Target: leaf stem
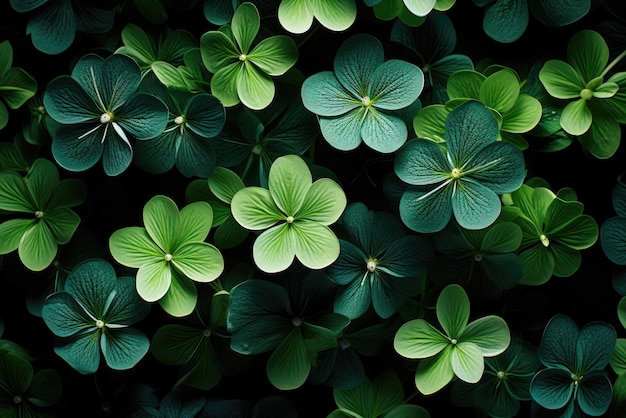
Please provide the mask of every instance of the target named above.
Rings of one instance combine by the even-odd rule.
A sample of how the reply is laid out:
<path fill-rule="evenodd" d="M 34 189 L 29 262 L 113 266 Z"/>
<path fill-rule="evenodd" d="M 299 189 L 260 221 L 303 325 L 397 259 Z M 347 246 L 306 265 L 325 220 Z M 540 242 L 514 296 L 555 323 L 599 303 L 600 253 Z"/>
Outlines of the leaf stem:
<path fill-rule="evenodd" d="M 601 74 L 601 77 L 603 77 L 616 65 L 626 56 L 626 50 L 625 50 L 620 54 L 610 63 L 607 66 Z"/>

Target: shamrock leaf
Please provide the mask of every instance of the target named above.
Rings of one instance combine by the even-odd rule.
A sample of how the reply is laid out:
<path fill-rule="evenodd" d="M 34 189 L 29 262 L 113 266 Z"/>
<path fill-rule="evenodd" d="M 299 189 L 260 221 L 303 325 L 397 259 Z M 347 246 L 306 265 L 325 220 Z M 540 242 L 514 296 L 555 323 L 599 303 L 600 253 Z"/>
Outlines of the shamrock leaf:
<path fill-rule="evenodd" d="M 101 354 L 110 368 L 117 370 L 125 370 L 134 367 L 147 353 L 149 346 L 149 340 L 143 333 L 129 327 L 145 317 L 149 311 L 149 305 L 140 299 L 136 293 L 134 279 L 126 276 L 117 278 L 115 271 L 109 263 L 101 259 L 90 259 L 80 263 L 71 271 L 67 278 L 64 291 L 54 293 L 47 298 L 42 310 L 42 316 L 47 326 L 58 337 L 55 343 L 54 351 L 76 370 L 83 374 L 95 373 L 99 366 Z"/>
<path fill-rule="evenodd" d="M 312 269 L 321 269 L 327 267 L 338 258 L 340 250 L 339 241 L 329 226 L 339 219 L 347 203 L 345 193 L 336 182 L 328 178 L 322 178 L 314 182 L 308 167 L 302 158 L 296 155 L 286 155 L 275 160 L 270 169 L 267 189 L 255 186 L 251 186 L 240 190 L 232 197 L 231 208 L 233 216 L 240 225 L 249 230 L 265 230 L 256 239 L 253 246 L 253 257 L 256 264 L 263 272 L 274 273 L 283 271 L 291 265 L 295 256 L 305 266 Z"/>
<path fill-rule="evenodd" d="M 27 72 L 20 68 L 16 67 L 12 67 L 13 57 L 13 50 L 10 42 L 7 40 L 0 43 L 0 62 L 3 62 L 0 66 L 0 97 L 6 102 L 6 106 L 1 100 L 0 103 L 0 130 L 5 127 L 8 122 L 8 113 L 7 106 L 11 109 L 16 109 L 22 106 L 29 99 L 34 96 L 37 89 L 37 82 Z"/>
<path fill-rule="evenodd" d="M 292 33 L 299 34 L 306 32 L 310 29 L 313 23 L 315 18 L 326 28 L 336 32 L 340 32 L 346 30 L 355 22 L 357 13 L 357 8 L 355 0 L 281 0 L 278 10 L 278 18 L 281 25 L 288 31 Z"/>
<path fill-rule="evenodd" d="M 193 281 L 204 283 L 214 281 L 224 270 L 224 261 L 219 250 L 209 243 L 204 242 L 212 225 L 213 211 L 206 202 L 192 202 L 179 211 L 174 201 L 164 195 L 157 195 L 150 199 L 144 207 L 143 214 L 144 227 L 128 227 L 115 231 L 111 236 L 109 242 L 110 251 L 116 261 L 126 266 L 139 269 L 137 273 L 137 291 L 142 298 L 149 302 L 158 301 L 165 311 L 174 316 L 185 316 L 192 312 L 197 303 L 197 291 Z"/>

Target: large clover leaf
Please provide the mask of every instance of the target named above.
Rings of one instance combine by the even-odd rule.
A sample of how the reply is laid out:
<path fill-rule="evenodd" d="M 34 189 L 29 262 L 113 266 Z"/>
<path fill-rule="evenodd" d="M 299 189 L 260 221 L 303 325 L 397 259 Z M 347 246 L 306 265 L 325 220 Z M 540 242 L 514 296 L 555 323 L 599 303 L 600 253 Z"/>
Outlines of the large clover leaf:
<path fill-rule="evenodd" d="M 192 312 L 197 303 L 197 290 L 193 281 L 204 283 L 214 281 L 224 270 L 224 261 L 219 250 L 209 243 L 204 242 L 212 226 L 213 212 L 209 204 L 205 202 L 195 202 L 189 204 L 179 211 L 174 201 L 165 196 L 157 195 L 149 200 L 144 207 L 143 214 L 144 227 L 127 227 L 116 231 L 110 236 L 109 245 L 111 253 L 118 262 L 126 266 L 139 269 L 137 273 L 137 291 L 144 300 L 151 302 L 158 301 L 165 311 L 174 316 L 185 316 Z"/>
<path fill-rule="evenodd" d="M 336 182 L 328 178 L 322 178 L 313 182 L 311 172 L 302 158 L 296 155 L 286 155 L 275 160 L 270 169 L 267 189 L 255 186 L 250 186 L 238 191 L 232 198 L 231 210 L 235 220 L 245 228 L 251 230 L 265 230 L 256 239 L 253 246 L 253 256 L 255 264 L 262 270 L 269 273 L 279 272 L 288 268 L 296 257 L 305 266 L 312 269 L 326 268 L 338 258 L 340 251 L 339 241 L 329 226 L 339 219 L 347 203 L 345 193 Z"/>
<path fill-rule="evenodd" d="M 538 351 L 540 360 L 545 367 L 534 376 L 530 385 L 530 393 L 534 401 L 546 409 L 570 411 L 576 409 L 587 415 L 596 416 L 602 415 L 608 410 L 612 397 L 612 384 L 605 370 L 616 344 L 616 331 L 611 325 L 601 322 L 591 322 L 580 330 L 572 319 L 564 315 L 557 315 L 550 320 L 544 331 Z"/>
<path fill-rule="evenodd" d="M 337 32 L 346 30 L 355 22 L 357 13 L 357 8 L 355 0 L 282 0 L 278 8 L 278 18 L 281 25 L 288 31 L 292 33 L 299 34 L 306 32 L 310 29 L 315 18 L 326 28 Z"/>
<path fill-rule="evenodd" d="M 395 172 L 402 181 L 411 185 L 402 195 L 399 208 L 402 221 L 411 229 L 420 232 L 436 232 L 442 230 L 453 216 L 461 227 L 472 230 L 485 228 L 493 223 L 501 212 L 501 203 L 498 195 L 514 191 L 521 186 L 525 175 L 524 159 L 520 150 L 512 144 L 496 140 L 498 132 L 498 123 L 490 110 L 480 102 L 471 100 L 454 109 L 447 117 L 445 123 L 445 148 L 427 139 L 414 139 L 405 144 L 398 152 L 395 159 Z"/>
<path fill-rule="evenodd" d="M 362 141 L 369 147 L 379 152 L 388 153 L 396 151 L 407 140 L 408 132 L 406 124 L 397 112 L 414 104 L 423 88 L 424 78 L 422 71 L 413 64 L 397 59 L 385 61 L 383 47 L 375 37 L 365 34 L 357 34 L 346 40 L 340 47 L 334 59 L 334 72 L 324 71 L 308 77 L 302 85 L 302 99 L 305 107 L 319 116 L 321 132 L 326 141 L 335 148 L 346 151 L 357 148 Z"/>
<path fill-rule="evenodd" d="M 476 383 L 481 379 L 485 367 L 484 358 L 499 355 L 507 349 L 511 339 L 508 326 L 502 318 L 492 315 L 483 317 L 468 324 L 470 308 L 469 300 L 463 288 L 458 285 L 452 284 L 443 289 L 437 301 L 436 308 L 437 318 L 444 332 L 442 332 L 423 319 L 412 320 L 402 325 L 396 333 L 394 340 L 394 348 L 401 356 L 413 359 L 421 359 L 415 374 L 415 383 L 418 390 L 426 395 L 435 393 L 448 384 L 456 376 L 467 383 Z"/>
<path fill-rule="evenodd" d="M 52 152 L 58 164 L 71 171 L 83 171 L 93 167 L 101 158 L 105 173 L 114 177 L 127 169 L 131 162 L 133 155 L 131 138 L 142 140 L 153 138 L 162 133 L 166 126 L 168 118 L 167 108 L 157 97 L 146 94 L 137 94 L 141 78 L 140 68 L 131 58 L 120 54 L 113 54 L 106 60 L 94 54 L 87 54 L 77 62 L 70 76 L 60 76 L 52 80 L 48 85 L 43 99 L 46 110 L 51 117 L 63 126 L 52 131 Z"/>
<path fill-rule="evenodd" d="M 519 283 L 530 285 L 539 285 L 545 283 L 554 275 L 558 277 L 568 277 L 575 273 L 580 266 L 582 257 L 580 251 L 590 247 L 595 243 L 598 237 L 598 225 L 592 217 L 583 213 L 583 206 L 580 202 L 564 200 L 545 187 L 532 187 L 524 184 L 520 189 L 511 194 L 513 205 L 508 207 L 507 211 L 512 210 L 517 216 L 512 220 L 522 228 L 522 241 L 518 250 L 524 266 L 524 274 Z"/>
<path fill-rule="evenodd" d="M 246 2 L 236 9 L 231 25 L 203 34 L 200 40 L 202 57 L 205 66 L 214 75 L 211 81 L 211 92 L 227 107 L 234 106 L 240 102 L 252 109 L 262 109 L 268 106 L 274 97 L 275 87 L 272 77 L 283 75 L 294 65 L 298 58 L 298 50 L 293 39 L 285 35 L 276 35 L 265 39 L 252 47 L 260 27 L 260 18 L 258 10 L 252 3 Z"/>
<path fill-rule="evenodd" d="M 340 240 L 341 251 L 338 259 L 327 270 L 329 277 L 338 284 L 343 285 L 343 289 L 338 292 L 334 304 L 334 311 L 352 319 L 362 316 L 372 305 L 377 315 L 383 318 L 388 318 L 396 312 L 406 300 L 411 288 L 414 284 L 414 278 L 426 270 L 435 255 L 429 242 L 423 237 L 406 234 L 402 223 L 393 215 L 383 212 L 369 211 L 363 203 L 354 203 L 347 208 L 342 217 L 341 222 L 348 232 L 347 236 Z"/>
<path fill-rule="evenodd" d="M 17 249 L 21 261 L 28 268 L 35 271 L 41 271 L 50 265 L 57 254 L 58 246 L 68 243 L 78 226 L 81 218 L 69 208 L 81 204 L 86 196 L 86 188 L 82 181 L 71 179 L 60 180 L 58 171 L 54 164 L 47 160 L 41 158 L 36 160 L 25 177 L 11 171 L 0 173 L 0 209 L 21 214 L 27 214 L 28 218 L 14 217 L 0 224 L 0 254 L 6 254 Z"/>
<path fill-rule="evenodd" d="M 42 311 L 42 316 L 47 326 L 57 337 L 54 348 L 55 352 L 77 371 L 83 374 L 95 373 L 99 367 L 101 354 L 108 366 L 116 370 L 132 369 L 144 356 L 149 349 L 149 340 L 142 332 L 129 327 L 142 319 L 148 314 L 150 306 L 139 298 L 135 290 L 135 279 L 126 276 L 117 278 L 115 271 L 109 263 L 101 259 L 91 259 L 78 264 L 68 275 L 65 285 L 65 290 L 51 295 L 47 298 Z"/>
<path fill-rule="evenodd" d="M 9 117 L 8 113 L 7 106 L 11 109 L 16 109 L 22 106 L 29 99 L 34 96 L 37 89 L 37 82 L 27 72 L 20 68 L 16 67 L 12 67 L 13 59 L 13 50 L 10 42 L 7 40 L 0 43 L 0 97 L 6 102 L 6 106 L 1 100 L 0 103 L 0 130 L 4 128 L 8 122 Z"/>

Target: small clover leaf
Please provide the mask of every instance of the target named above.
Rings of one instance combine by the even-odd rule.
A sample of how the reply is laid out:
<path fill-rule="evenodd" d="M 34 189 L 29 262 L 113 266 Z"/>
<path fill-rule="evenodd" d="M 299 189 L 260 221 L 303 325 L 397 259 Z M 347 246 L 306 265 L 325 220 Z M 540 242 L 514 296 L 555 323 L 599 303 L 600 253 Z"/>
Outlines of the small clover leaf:
<path fill-rule="evenodd" d="M 64 291 L 54 293 L 47 298 L 42 310 L 42 316 L 47 326 L 57 337 L 54 348 L 55 352 L 77 371 L 83 374 L 95 373 L 99 367 L 101 354 L 108 366 L 116 370 L 125 370 L 134 367 L 147 353 L 149 346 L 149 340 L 142 332 L 129 327 L 145 317 L 149 311 L 149 305 L 139 298 L 135 290 L 135 279 L 126 276 L 117 278 L 115 271 L 109 263 L 101 259 L 91 259 L 79 263 L 70 273 L 67 278 Z"/>
<path fill-rule="evenodd" d="M 511 339 L 508 326 L 502 318 L 493 315 L 482 317 L 468 324 L 470 308 L 469 300 L 463 288 L 458 285 L 452 284 L 443 289 L 437 300 L 436 314 L 444 333 L 423 319 L 412 320 L 402 325 L 396 333 L 394 340 L 394 348 L 401 356 L 413 359 L 422 359 L 418 365 L 415 375 L 415 383 L 418 390 L 425 395 L 436 393 L 449 383 L 456 376 L 467 383 L 477 383 L 482 376 L 485 366 L 483 357 L 491 357 L 501 354 L 509 345 Z"/>
<path fill-rule="evenodd" d="M 311 172 L 303 159 L 296 155 L 286 155 L 275 160 L 270 169 L 267 189 L 255 186 L 247 187 L 239 191 L 232 197 L 231 210 L 236 221 L 245 228 L 251 230 L 265 230 L 256 239 L 253 246 L 253 258 L 257 266 L 264 272 L 274 273 L 286 270 L 292 263 L 295 257 L 305 266 L 312 269 L 321 269 L 327 267 L 338 258 L 340 251 L 339 241 L 329 226 L 338 220 L 345 208 L 347 202 L 345 194 L 339 185 L 329 178 L 322 178 L 313 182 Z"/>
<path fill-rule="evenodd" d="M 116 261 L 126 266 L 139 269 L 137 273 L 137 291 L 142 298 L 149 302 L 158 301 L 164 310 L 174 316 L 185 316 L 192 312 L 197 303 L 197 290 L 193 282 L 207 283 L 215 280 L 224 270 L 224 261 L 218 249 L 211 244 L 204 242 L 212 225 L 213 213 L 210 205 L 205 202 L 192 202 L 179 211 L 174 201 L 165 196 L 157 195 L 150 199 L 144 207 L 143 214 L 144 227 L 128 227 L 115 231 L 111 236 L 109 242 L 110 251 Z"/>

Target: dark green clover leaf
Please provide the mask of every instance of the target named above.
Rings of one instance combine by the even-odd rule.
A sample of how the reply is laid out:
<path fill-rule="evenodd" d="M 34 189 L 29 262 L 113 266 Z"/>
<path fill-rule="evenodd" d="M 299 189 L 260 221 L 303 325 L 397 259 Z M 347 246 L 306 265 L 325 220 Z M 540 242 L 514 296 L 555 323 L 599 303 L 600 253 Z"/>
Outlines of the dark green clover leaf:
<path fill-rule="evenodd" d="M 342 315 L 325 311 L 326 301 L 331 298 L 334 291 L 334 284 L 320 271 L 312 271 L 307 274 L 294 274 L 285 278 L 285 286 L 263 280 L 248 280 L 234 287 L 231 292 L 227 321 L 227 329 L 232 335 L 230 344 L 233 350 L 242 354 L 253 355 L 271 352 L 267 360 L 266 367 L 267 376 L 272 385 L 281 390 L 297 389 L 306 382 L 319 352 L 332 348 L 337 344 L 337 335 L 349 324 L 349 319 Z"/>
<path fill-rule="evenodd" d="M 149 340 L 142 332 L 130 327 L 141 320 L 148 314 L 150 306 L 137 296 L 134 278 L 125 276 L 117 278 L 115 270 L 109 263 L 101 259 L 91 259 L 78 264 L 67 277 L 64 291 L 55 293 L 48 297 L 42 310 L 42 316 L 47 326 L 57 336 L 54 351 L 77 371 L 83 374 L 95 373 L 99 367 L 101 354 L 110 368 L 117 370 L 124 370 L 132 368 L 145 356 L 149 348 Z"/>
<path fill-rule="evenodd" d="M 520 256 L 516 253 L 522 241 L 522 230 L 517 224 L 507 221 L 497 221 L 489 227 L 477 231 L 463 229 L 452 223 L 433 237 L 433 246 L 440 254 L 434 260 L 428 271 L 430 279 L 442 288 L 451 283 L 455 283 L 464 287 L 471 296 L 475 296 L 483 300 L 494 299 L 501 296 L 503 290 L 510 289 L 518 283 L 523 276 L 523 264 Z"/>
<path fill-rule="evenodd" d="M 383 371 L 372 381 L 366 378 L 358 387 L 349 389 L 337 389 L 333 390 L 333 396 L 338 409 L 329 414 L 327 418 L 398 418 L 402 417 L 409 418 L 430 418 L 430 414 L 423 408 L 416 405 L 404 404 L 404 391 L 401 381 L 395 373 L 390 371 Z"/>
<path fill-rule="evenodd" d="M 534 401 L 546 409 L 563 411 L 562 416 L 580 416 L 584 414 L 592 416 L 601 416 L 608 410 L 612 397 L 612 385 L 606 369 L 616 344 L 616 330 L 610 325 L 603 322 L 591 322 L 580 330 L 571 318 L 564 315 L 557 315 L 550 320 L 546 326 L 538 349 L 539 359 L 545 367 L 534 376 L 530 385 L 530 393 Z"/>
<path fill-rule="evenodd" d="M 0 254 L 7 254 L 17 249 L 21 261 L 28 268 L 35 271 L 41 271 L 52 263 L 57 254 L 58 246 L 68 243 L 78 226 L 80 219 L 70 208 L 81 204 L 86 196 L 86 187 L 82 181 L 74 179 L 60 180 L 56 166 L 48 160 L 40 158 L 35 161 L 27 175 L 23 177 L 14 172 L 10 171 L 0 173 L 0 210 L 21 214 L 27 214 L 27 217 L 16 216 L 0 224 Z"/>
<path fill-rule="evenodd" d="M 173 417 L 182 418 L 190 418 L 199 417 L 207 402 L 207 399 L 197 393 L 195 393 L 177 388 L 173 390 L 163 397 L 158 408 L 154 407 L 143 407 L 134 412 L 132 418 L 169 418 Z"/>
<path fill-rule="evenodd" d="M 524 157 L 517 147 L 507 142 L 497 141 L 498 123 L 490 110 L 478 101 L 471 100 L 452 110 L 445 121 L 445 148 L 428 139 L 414 139 L 405 144 L 398 152 L 395 159 L 395 172 L 402 181 L 411 185 L 402 195 L 399 208 L 401 219 L 410 228 L 418 232 L 438 232 L 446 226 L 453 216 L 462 228 L 475 230 L 485 228 L 493 223 L 502 211 L 499 195 L 512 192 L 521 186 L 525 175 Z"/>
<path fill-rule="evenodd" d="M 626 184 L 624 184 L 624 174 L 621 174 L 616 184 L 613 189 L 612 196 L 612 203 L 617 216 L 611 217 L 603 222 L 600 232 L 601 245 L 604 252 L 611 262 L 621 266 L 626 265 Z"/>
<path fill-rule="evenodd" d="M 205 18 L 211 23 L 215 25 L 224 25 L 230 23 L 233 17 L 235 11 L 239 6 L 241 2 L 240 0 L 203 0 L 203 10 Z"/>
<path fill-rule="evenodd" d="M 372 306 L 377 315 L 383 318 L 389 318 L 403 305 L 415 283 L 415 278 L 425 271 L 434 257 L 434 252 L 430 243 L 426 238 L 408 234 L 400 221 L 390 213 L 369 211 L 363 203 L 352 203 L 345 211 L 341 219 L 341 223 L 347 231 L 347 236 L 340 240 L 341 251 L 338 259 L 327 269 L 327 273 L 332 280 L 342 286 L 334 301 L 334 311 L 352 319 L 360 317 Z"/>
<path fill-rule="evenodd" d="M 291 154 L 302 156 L 314 142 L 319 133 L 315 116 L 304 107 L 296 88 L 280 83 L 277 87 L 277 94 L 273 102 L 266 108 L 260 111 L 253 111 L 244 107 L 229 112 L 229 120 L 223 130 L 215 139 L 217 143 L 216 148 L 218 164 L 230 168 L 239 174 L 246 184 L 267 187 L 268 181 L 268 174 L 272 163 L 280 156 Z"/>
<path fill-rule="evenodd" d="M 444 12 L 433 12 L 428 15 L 428 19 L 419 28 L 412 28 L 400 21 L 396 21 L 392 27 L 390 38 L 394 42 L 400 43 L 416 54 L 425 78 L 425 85 L 424 90 L 420 96 L 420 100 L 426 104 L 446 103 L 448 99 L 446 88 L 448 77 L 456 71 L 464 69 L 473 69 L 474 65 L 467 55 L 453 53 L 456 47 L 457 39 L 455 28 L 451 20 Z"/>
<path fill-rule="evenodd" d="M 0 101 L 0 130 L 5 127 L 9 119 L 9 115 L 7 105 L 11 109 L 16 109 L 22 106 L 29 99 L 34 96 L 37 90 L 37 82 L 27 72 L 20 68 L 16 67 L 12 67 L 13 59 L 13 50 L 10 42 L 7 40 L 0 43 L 0 96 L 6 104 Z"/>
<path fill-rule="evenodd" d="M 334 59 L 334 71 L 323 71 L 309 77 L 304 81 L 301 91 L 304 107 L 319 116 L 321 132 L 326 141 L 336 149 L 347 151 L 357 148 L 362 141 L 370 148 L 383 153 L 392 153 L 405 143 L 408 135 L 407 126 L 398 111 L 411 106 L 417 101 L 424 85 L 424 76 L 421 70 L 413 64 L 395 59 L 384 61 L 384 53 L 382 45 L 375 37 L 365 34 L 357 34 L 346 40 L 340 47 Z"/>
<path fill-rule="evenodd" d="M 164 131 L 168 118 L 167 108 L 163 102 L 150 94 L 137 94 L 141 79 L 141 73 L 138 65 L 129 57 L 119 54 L 114 54 L 105 59 L 93 54 L 87 54 L 78 61 L 73 70 L 71 76 L 60 76 L 52 80 L 48 85 L 43 99 L 46 111 L 54 120 L 62 125 L 59 129 L 52 132 L 52 152 L 59 165 L 71 171 L 83 171 L 93 167 L 101 158 L 105 174 L 112 176 L 118 175 L 127 169 L 132 160 L 133 155 L 131 139 L 145 140 L 156 137 Z"/>
<path fill-rule="evenodd" d="M 154 138 L 143 141 L 138 141 L 135 145 L 135 161 L 138 166 L 151 173 L 163 173 L 169 171 L 175 166 L 181 174 L 187 177 L 196 177 L 207 178 L 212 174 L 216 161 L 215 147 L 212 138 L 219 134 L 223 127 L 226 119 L 224 108 L 216 97 L 207 93 L 198 93 L 194 94 L 185 90 L 173 89 L 168 89 L 158 82 L 146 82 L 141 91 L 152 94 L 162 100 L 168 106 L 170 118 L 167 126 L 163 132 Z"/>
<path fill-rule="evenodd" d="M 165 36 L 161 36 L 156 40 L 151 37 L 141 28 L 134 24 L 130 23 L 122 30 L 121 37 L 124 45 L 114 52 L 129 56 L 135 60 L 139 65 L 143 74 L 149 71 L 156 62 L 164 62 L 176 66 L 183 64 L 183 58 L 185 53 L 190 50 L 197 47 L 198 42 L 192 34 L 186 30 L 180 29 L 173 31 Z"/>
<path fill-rule="evenodd" d="M 524 185 L 519 189 L 511 194 L 512 206 L 507 206 L 506 211 L 512 210 L 517 216 L 512 220 L 522 228 L 522 241 L 518 250 L 524 266 L 524 274 L 519 283 L 530 285 L 539 285 L 548 281 L 553 275 L 559 277 L 569 277 L 577 271 L 581 263 L 581 256 L 580 251 L 591 247 L 596 241 L 598 237 L 598 225 L 592 217 L 583 213 L 583 206 L 580 202 L 563 200 L 547 188 Z"/>
<path fill-rule="evenodd" d="M 45 369 L 35 372 L 29 361 L 16 353 L 9 351 L 0 350 L 0 416 L 10 418 L 16 417 L 43 418 L 50 416 L 46 411 L 47 407 L 52 406 L 60 400 L 62 391 L 62 382 L 58 373 L 51 369 Z"/>
<path fill-rule="evenodd" d="M 26 33 L 31 35 L 33 45 L 39 50 L 47 54 L 59 54 L 67 50 L 74 41 L 77 32 L 96 34 L 106 33 L 113 27 L 115 8 L 104 9 L 82 0 L 10 0 L 11 8 L 20 13 L 30 13 Z"/>
<path fill-rule="evenodd" d="M 234 399 L 223 400 L 221 399 L 209 399 L 201 416 L 203 418 L 298 418 L 298 412 L 295 403 L 288 398 L 282 395 L 271 395 L 260 399 L 255 403 L 246 400 Z"/>
<path fill-rule="evenodd" d="M 347 30 L 355 22 L 357 13 L 357 8 L 355 0 L 282 0 L 278 8 L 278 18 L 281 25 L 289 32 L 299 34 L 306 32 L 310 29 L 315 18 L 324 27 L 332 31 L 339 32 Z"/>
<path fill-rule="evenodd" d="M 443 12 L 449 10 L 456 2 L 456 0 L 364 0 L 368 6 L 373 6 L 373 10 L 376 18 L 385 21 L 390 21 L 398 18 L 398 21 L 412 27 L 418 27 L 429 20 L 425 18 L 431 15 L 433 11 L 439 11 Z"/>
<path fill-rule="evenodd" d="M 305 161 L 297 155 L 286 155 L 275 160 L 270 169 L 268 183 L 268 189 L 255 186 L 246 187 L 240 190 L 232 197 L 231 210 L 236 221 L 247 230 L 263 231 L 256 239 L 253 245 L 253 256 L 255 264 L 264 272 L 273 273 L 284 271 L 291 265 L 296 257 L 305 266 L 312 269 L 321 269 L 329 266 L 338 258 L 340 251 L 339 240 L 329 226 L 338 220 L 345 208 L 347 202 L 345 193 L 335 181 L 329 178 L 322 178 L 313 182 L 311 173 Z"/>
<path fill-rule="evenodd" d="M 560 118 L 560 124 L 567 133 L 579 137 L 582 146 L 594 156 L 602 159 L 611 157 L 618 148 L 621 139 L 620 123 L 626 123 L 626 72 L 616 73 L 605 79 L 611 69 L 624 55 L 619 56 L 612 63 L 608 64 L 609 56 L 608 46 L 600 34 L 591 30 L 582 30 L 574 35 L 569 41 L 567 51 L 567 62 L 554 59 L 546 61 L 539 74 L 539 78 L 547 91 L 553 97 L 567 101 Z"/>
<path fill-rule="evenodd" d="M 537 349 L 519 338 L 514 337 L 510 345 L 505 352 L 497 356 L 485 359 L 485 370 L 483 376 L 477 384 L 469 384 L 460 380 L 453 382 L 451 392 L 452 401 L 456 405 L 466 407 L 476 407 L 493 417 L 508 418 L 519 416 L 521 401 L 527 401 L 531 400 L 529 389 L 532 379 L 541 366 L 537 353 Z"/>
<path fill-rule="evenodd" d="M 447 385 L 455 376 L 468 383 L 477 383 L 481 378 L 485 368 L 484 357 L 498 356 L 508 348 L 511 339 L 508 326 L 502 318 L 492 315 L 486 316 L 469 323 L 470 304 L 466 293 L 460 285 L 452 284 L 443 289 L 437 300 L 436 307 L 437 318 L 444 332 L 436 328 L 423 319 L 410 320 L 399 328 L 394 339 L 394 348 L 402 356 L 411 359 L 423 359 L 419 362 L 415 375 L 415 383 L 418 390 L 425 395 L 433 394 Z"/>
<path fill-rule="evenodd" d="M 158 301 L 164 310 L 174 316 L 186 316 L 192 312 L 197 303 L 197 291 L 194 282 L 206 283 L 215 280 L 224 270 L 224 261 L 218 249 L 211 244 L 204 242 L 212 226 L 213 212 L 210 205 L 205 202 L 194 202 L 187 205 L 179 211 L 174 201 L 164 195 L 157 195 L 150 199 L 143 208 L 144 227 L 128 227 L 115 231 L 110 237 L 109 248 L 116 261 L 128 267 L 139 269 L 137 273 L 137 291 L 142 298 L 149 302 Z"/>
<path fill-rule="evenodd" d="M 227 107 L 233 106 L 241 102 L 249 108 L 258 110 L 267 107 L 274 98 L 275 86 L 272 77 L 281 76 L 293 66 L 298 58 L 298 50 L 294 40 L 287 35 L 277 35 L 266 38 L 252 46 L 260 29 L 260 18 L 258 10 L 252 3 L 245 2 L 235 12 L 230 26 L 224 26 L 220 30 L 207 32 L 200 38 L 202 59 L 207 69 L 214 75 L 211 81 L 211 92 Z"/>

